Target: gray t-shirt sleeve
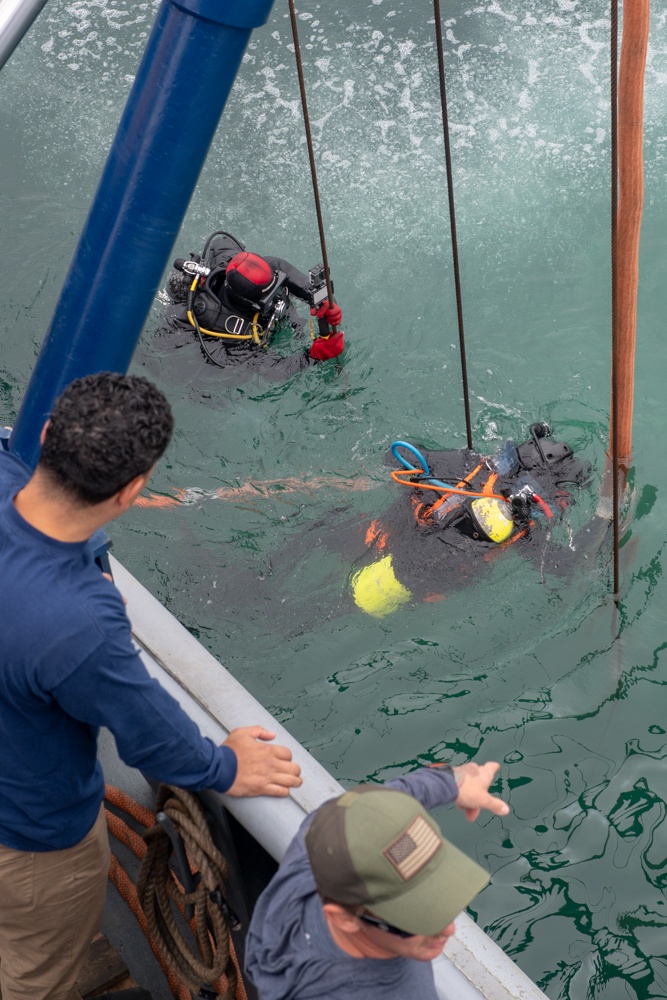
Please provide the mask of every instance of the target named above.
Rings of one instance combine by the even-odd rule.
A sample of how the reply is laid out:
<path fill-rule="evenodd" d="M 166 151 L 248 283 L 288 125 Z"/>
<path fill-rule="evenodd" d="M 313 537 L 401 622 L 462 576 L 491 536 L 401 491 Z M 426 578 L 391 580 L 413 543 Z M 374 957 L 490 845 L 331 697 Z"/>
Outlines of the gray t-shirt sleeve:
<path fill-rule="evenodd" d="M 450 767 L 446 765 L 442 767 L 425 767 L 404 776 L 387 782 L 384 787 L 404 792 L 411 795 L 418 800 L 423 807 L 429 811 L 437 807 L 451 803 L 458 797 L 458 787 Z"/>

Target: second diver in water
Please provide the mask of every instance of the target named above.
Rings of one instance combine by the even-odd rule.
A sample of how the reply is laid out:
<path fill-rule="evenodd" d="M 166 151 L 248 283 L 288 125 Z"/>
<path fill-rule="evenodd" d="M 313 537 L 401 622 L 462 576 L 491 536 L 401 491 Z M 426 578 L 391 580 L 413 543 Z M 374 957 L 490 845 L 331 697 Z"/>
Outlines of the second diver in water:
<path fill-rule="evenodd" d="M 568 487 L 586 485 L 591 467 L 576 459 L 568 443 L 554 441 L 547 423 L 532 423 L 528 440 L 518 446 L 509 440 L 497 456 L 488 458 L 468 449 L 421 452 L 405 441 L 392 444 L 392 456 L 404 467 L 391 472 L 393 480 L 405 487 L 400 498 L 379 518 L 373 519 L 365 534 L 366 551 L 358 561 L 350 579 L 353 601 L 364 611 L 379 618 L 411 600 L 438 600 L 445 596 L 441 591 L 445 581 L 449 590 L 454 581 L 465 585 L 503 549 L 521 540 L 522 553 L 538 558 L 543 568 L 557 571 L 565 555 L 561 548 L 553 558 L 544 559 L 547 536 L 542 528 L 566 509 L 573 500 Z"/>
<path fill-rule="evenodd" d="M 172 327 L 197 337 L 203 352 L 209 361 L 222 367 L 263 354 L 279 324 L 288 323 L 300 334 L 305 324 L 292 305 L 290 295 L 302 300 L 311 307 L 311 341 L 304 351 L 281 357 L 273 352 L 267 368 L 277 368 L 283 377 L 318 362 L 338 357 L 344 349 L 344 332 L 338 329 L 342 320 L 342 311 L 336 303 L 329 301 L 323 265 L 318 265 L 306 275 L 282 258 L 251 253 L 231 234 L 221 230 L 208 237 L 202 254 L 190 254 L 190 260 L 177 259 L 167 283 L 167 292 L 171 301 L 166 318 Z M 317 335 L 313 328 L 316 321 Z"/>
<path fill-rule="evenodd" d="M 517 446 L 508 440 L 496 455 L 486 456 L 468 449 L 420 450 L 408 442 L 395 441 L 386 459 L 403 466 L 392 470 L 392 479 L 401 486 L 397 499 L 378 517 L 342 521 L 335 528 L 329 516 L 304 527 L 286 550 L 272 556 L 270 576 L 279 572 L 283 585 L 307 551 L 320 546 L 339 552 L 351 567 L 348 591 L 357 608 L 379 619 L 411 602 L 443 600 L 451 591 L 469 585 L 489 571 L 497 556 L 510 549 L 530 559 L 543 573 L 562 575 L 569 572 L 576 561 L 597 550 L 608 530 L 609 520 L 599 513 L 564 545 L 553 544 L 551 526 L 563 518 L 574 501 L 573 491 L 589 484 L 591 465 L 576 458 L 569 444 L 555 440 L 547 423 L 535 422 L 529 427 L 529 438 Z M 138 500 L 143 506 L 167 506 L 198 501 L 207 496 L 233 501 L 247 495 L 295 492 L 331 485 L 330 479 L 320 477 L 305 481 L 286 479 L 219 489 L 208 494 L 200 490 L 180 490 L 178 498 L 155 495 Z M 374 480 L 354 478 L 338 485 L 349 490 L 368 490 L 377 484 Z"/>

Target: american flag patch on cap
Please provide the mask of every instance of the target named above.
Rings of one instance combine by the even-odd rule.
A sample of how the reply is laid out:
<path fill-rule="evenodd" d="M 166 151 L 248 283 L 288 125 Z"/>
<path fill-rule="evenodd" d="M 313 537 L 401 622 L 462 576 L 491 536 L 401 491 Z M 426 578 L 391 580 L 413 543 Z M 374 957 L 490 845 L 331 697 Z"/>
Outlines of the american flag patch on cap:
<path fill-rule="evenodd" d="M 403 833 L 384 850 L 384 855 L 404 879 L 408 880 L 418 873 L 436 854 L 442 843 L 440 836 L 422 816 L 417 816 Z"/>

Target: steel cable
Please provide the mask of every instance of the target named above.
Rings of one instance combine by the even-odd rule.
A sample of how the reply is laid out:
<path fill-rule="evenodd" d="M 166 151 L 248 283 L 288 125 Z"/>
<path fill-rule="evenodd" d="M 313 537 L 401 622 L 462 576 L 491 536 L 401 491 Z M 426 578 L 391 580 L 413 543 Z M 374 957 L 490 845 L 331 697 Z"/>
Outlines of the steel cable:
<path fill-rule="evenodd" d="M 333 289 L 330 275 L 319 191 L 310 124 L 302 62 L 298 34 L 298 30 L 294 0 L 289 0 L 289 6 L 290 16 L 302 107 L 302 113 L 304 122 L 315 204 L 324 269 L 329 304 L 333 306 Z"/>
<path fill-rule="evenodd" d="M 439 73 L 442 118 L 446 166 L 450 223 L 458 325 L 467 443 L 468 449 L 473 450 L 465 342 L 461 286 L 453 186 L 453 177 L 447 107 L 445 73 L 440 4 L 439 0 L 434 0 L 434 8 L 436 39 Z"/>

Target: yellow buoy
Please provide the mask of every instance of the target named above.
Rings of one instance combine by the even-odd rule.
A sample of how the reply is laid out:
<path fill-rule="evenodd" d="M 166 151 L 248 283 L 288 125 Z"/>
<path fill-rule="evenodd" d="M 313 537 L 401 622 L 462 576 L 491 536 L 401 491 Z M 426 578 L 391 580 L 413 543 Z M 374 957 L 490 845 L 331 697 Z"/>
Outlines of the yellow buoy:
<path fill-rule="evenodd" d="M 356 605 L 367 613 L 376 617 L 382 617 L 396 610 L 403 604 L 410 600 L 412 594 L 397 578 L 394 572 L 391 555 L 390 554 L 354 573 L 351 579 L 352 591 Z"/>

